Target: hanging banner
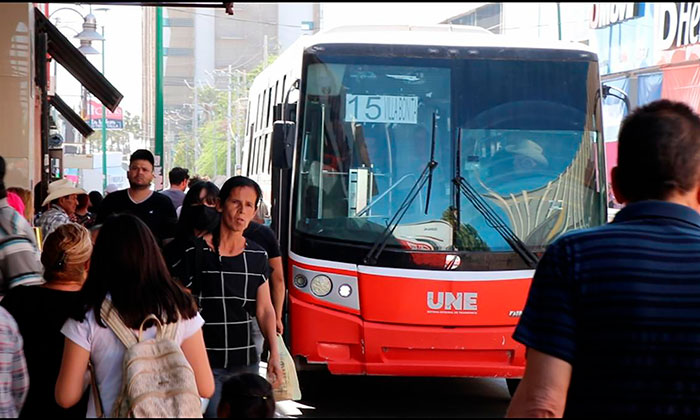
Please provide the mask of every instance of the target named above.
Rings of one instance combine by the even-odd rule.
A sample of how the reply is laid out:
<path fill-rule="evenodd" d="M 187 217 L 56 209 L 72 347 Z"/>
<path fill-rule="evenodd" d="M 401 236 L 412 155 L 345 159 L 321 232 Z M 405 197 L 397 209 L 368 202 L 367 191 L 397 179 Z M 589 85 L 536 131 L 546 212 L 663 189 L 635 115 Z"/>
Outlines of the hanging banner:
<path fill-rule="evenodd" d="M 88 104 L 89 117 L 87 121 L 91 128 L 99 131 L 102 127 L 102 114 L 103 106 L 101 103 L 91 100 Z M 106 116 L 106 126 L 108 130 L 119 130 L 124 128 L 123 115 L 123 111 L 121 107 L 119 107 L 113 112 L 109 111 L 105 106 Z"/>

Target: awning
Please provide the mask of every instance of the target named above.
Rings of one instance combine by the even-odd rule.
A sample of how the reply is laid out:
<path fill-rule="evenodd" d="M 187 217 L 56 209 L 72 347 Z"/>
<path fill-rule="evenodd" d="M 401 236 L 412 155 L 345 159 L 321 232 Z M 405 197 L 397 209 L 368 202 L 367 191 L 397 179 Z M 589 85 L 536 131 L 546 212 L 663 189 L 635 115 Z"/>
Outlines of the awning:
<path fill-rule="evenodd" d="M 35 8 L 35 16 L 36 30 L 47 33 L 47 51 L 52 57 L 72 74 L 80 83 L 98 99 L 111 111 L 115 111 L 123 96 L 87 59 L 46 17 L 39 9 Z"/>
<path fill-rule="evenodd" d="M 57 94 L 53 96 L 49 96 L 48 101 L 63 117 L 85 137 L 90 136 L 94 131 L 87 123 L 64 102 Z"/>

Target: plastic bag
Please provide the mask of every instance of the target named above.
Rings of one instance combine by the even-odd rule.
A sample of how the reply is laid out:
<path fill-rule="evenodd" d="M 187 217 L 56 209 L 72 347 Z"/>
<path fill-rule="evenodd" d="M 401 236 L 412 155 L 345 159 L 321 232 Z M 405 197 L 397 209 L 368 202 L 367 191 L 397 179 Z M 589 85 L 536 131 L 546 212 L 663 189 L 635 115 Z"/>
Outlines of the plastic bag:
<path fill-rule="evenodd" d="M 278 387 L 273 390 L 274 396 L 276 401 L 293 400 L 297 401 L 301 399 L 301 392 L 296 371 L 296 368 L 292 357 L 287 348 L 281 335 L 277 333 L 277 343 L 280 356 L 280 363 L 283 374 L 283 377 Z"/>

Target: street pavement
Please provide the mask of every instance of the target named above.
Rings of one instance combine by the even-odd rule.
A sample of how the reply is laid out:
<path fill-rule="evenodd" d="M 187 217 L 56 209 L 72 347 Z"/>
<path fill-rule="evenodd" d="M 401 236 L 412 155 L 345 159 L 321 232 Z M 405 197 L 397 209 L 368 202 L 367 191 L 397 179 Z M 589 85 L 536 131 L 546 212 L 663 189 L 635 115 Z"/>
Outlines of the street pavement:
<path fill-rule="evenodd" d="M 300 372 L 299 376 L 302 393 L 302 399 L 298 402 L 286 402 L 287 414 L 299 418 L 333 417 L 337 418 L 354 417 L 399 417 L 422 418 L 485 417 L 498 418 L 504 416 L 510 401 L 510 397 L 504 379 L 492 378 L 440 378 L 406 377 L 350 376 L 338 376 L 323 372 Z"/>

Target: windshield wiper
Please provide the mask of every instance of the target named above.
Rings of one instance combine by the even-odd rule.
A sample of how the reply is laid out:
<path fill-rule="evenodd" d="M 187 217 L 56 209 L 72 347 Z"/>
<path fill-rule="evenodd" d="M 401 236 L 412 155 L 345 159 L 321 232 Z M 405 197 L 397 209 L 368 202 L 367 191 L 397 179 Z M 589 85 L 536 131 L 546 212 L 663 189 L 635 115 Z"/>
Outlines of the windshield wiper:
<path fill-rule="evenodd" d="M 477 211 L 479 211 L 486 220 L 488 225 L 498 232 L 508 244 L 523 260 L 529 267 L 535 268 L 538 262 L 538 258 L 513 231 L 463 176 L 459 175 L 452 180 Z M 459 130 L 458 141 L 461 145 L 461 130 Z"/>
<path fill-rule="evenodd" d="M 374 243 L 368 254 L 363 260 L 366 265 L 375 265 L 379 256 L 383 251 L 389 239 L 400 222 L 421 190 L 428 181 L 432 182 L 432 173 L 438 164 L 434 159 L 436 114 L 433 112 L 433 128 L 431 150 L 431 158 L 409 192 L 397 211 L 392 218 L 380 236 Z M 430 196 L 430 184 L 426 200 L 426 215 Z"/>
<path fill-rule="evenodd" d="M 426 216 L 428 213 L 428 209 L 431 193 L 432 184 L 433 176 L 433 171 L 437 165 L 434 159 L 435 151 L 436 137 L 436 124 L 437 116 L 435 112 L 433 112 L 432 127 L 431 150 L 430 160 L 429 164 L 428 187 L 426 197 L 425 212 Z"/>

